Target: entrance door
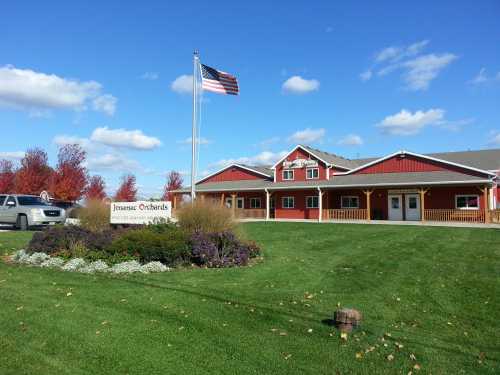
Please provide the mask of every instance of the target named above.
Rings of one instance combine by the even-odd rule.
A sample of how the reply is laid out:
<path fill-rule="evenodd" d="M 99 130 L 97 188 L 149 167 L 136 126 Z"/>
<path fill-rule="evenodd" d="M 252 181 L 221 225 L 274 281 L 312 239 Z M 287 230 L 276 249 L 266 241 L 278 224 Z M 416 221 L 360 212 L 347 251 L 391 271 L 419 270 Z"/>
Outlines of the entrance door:
<path fill-rule="evenodd" d="M 388 219 L 391 220 L 399 221 L 403 220 L 402 195 L 388 195 Z"/>
<path fill-rule="evenodd" d="M 420 204 L 420 198 L 418 194 L 406 194 L 405 197 L 405 204 L 406 220 L 417 221 L 421 219 Z"/>

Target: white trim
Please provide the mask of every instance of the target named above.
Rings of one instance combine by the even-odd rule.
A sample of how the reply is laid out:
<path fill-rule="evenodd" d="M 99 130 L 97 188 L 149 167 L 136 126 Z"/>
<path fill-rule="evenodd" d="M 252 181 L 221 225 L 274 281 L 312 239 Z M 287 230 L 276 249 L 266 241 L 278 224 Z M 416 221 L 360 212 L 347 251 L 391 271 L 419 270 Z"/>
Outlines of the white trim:
<path fill-rule="evenodd" d="M 269 178 L 273 176 L 270 173 L 269 175 L 264 173 L 242 165 L 235 163 L 233 163 L 215 172 L 204 177 L 196 182 L 196 184 L 198 184 L 204 181 L 209 178 L 214 176 L 228 169 L 233 167 L 237 167 L 248 171 L 256 173 Z"/>
<path fill-rule="evenodd" d="M 306 196 L 306 208 L 309 209 L 318 209 L 319 207 L 319 196 L 317 195 L 313 195 L 315 196 Z M 316 198 L 318 200 L 318 204 L 317 207 L 308 206 L 308 199 L 310 198 L 314 198 L 312 199 Z"/>
<path fill-rule="evenodd" d="M 399 155 L 408 155 L 425 159 L 431 160 L 437 162 L 454 166 L 473 171 L 489 175 L 496 175 L 489 171 L 479 169 L 461 164 L 452 162 L 445 160 L 436 158 L 421 154 L 411 152 L 403 150 L 400 151 L 393 153 L 353 169 L 346 172 L 339 173 L 335 173 L 335 175 L 346 175 L 351 174 L 358 171 L 379 163 L 386 160 Z"/>
<path fill-rule="evenodd" d="M 341 201 L 340 203 L 341 209 L 359 209 L 360 205 L 360 200 L 359 196 L 353 195 L 342 195 L 341 197 Z M 355 207 L 344 207 L 343 203 L 343 199 L 345 198 L 356 198 L 357 202 L 357 206 Z"/>
<path fill-rule="evenodd" d="M 294 170 L 292 169 L 283 169 L 282 172 L 282 180 L 285 181 L 294 181 L 295 173 L 294 175 Z M 291 172 L 292 174 L 292 178 L 290 178 L 286 179 L 285 176 L 285 172 Z"/>
<path fill-rule="evenodd" d="M 320 173 L 319 172 L 319 167 L 306 167 L 306 180 L 318 180 L 319 178 Z M 317 177 L 308 177 L 308 171 L 310 170 L 316 170 L 317 172 Z"/>
<path fill-rule="evenodd" d="M 260 197 L 250 197 L 249 200 L 249 208 L 252 209 L 258 209 L 262 208 L 262 202 Z M 259 207 L 252 207 L 252 200 L 255 200 L 259 202 Z"/>
<path fill-rule="evenodd" d="M 282 199 L 282 209 L 294 209 L 295 207 L 295 197 L 293 196 L 283 196 Z M 293 204 L 292 207 L 285 207 L 284 202 L 285 199 L 291 199 L 293 200 Z"/>
<path fill-rule="evenodd" d="M 344 166 L 330 163 L 321 158 L 311 151 L 307 149 L 302 145 L 298 144 L 300 145 L 295 146 L 291 151 L 275 163 L 271 168 L 272 169 L 276 169 L 276 166 L 284 161 L 288 156 L 299 148 L 306 152 L 307 153 L 313 156 L 320 161 L 324 163 L 326 167 L 331 166 L 338 167 L 343 169 L 350 170 L 351 168 Z"/>
<path fill-rule="evenodd" d="M 464 210 L 479 210 L 481 207 L 480 200 L 480 196 L 477 194 L 455 194 L 455 209 Z M 458 207 L 458 198 L 460 198 L 461 197 L 476 197 L 477 201 L 477 207 Z"/>

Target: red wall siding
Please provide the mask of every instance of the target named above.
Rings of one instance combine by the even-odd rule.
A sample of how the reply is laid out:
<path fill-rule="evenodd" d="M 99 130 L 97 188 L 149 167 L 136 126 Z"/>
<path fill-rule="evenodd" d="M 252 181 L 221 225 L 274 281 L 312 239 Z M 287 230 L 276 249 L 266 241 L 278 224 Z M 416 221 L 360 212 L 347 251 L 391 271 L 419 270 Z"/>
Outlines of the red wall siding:
<path fill-rule="evenodd" d="M 297 149 L 288 155 L 284 161 L 292 161 L 299 158 L 302 159 L 309 159 L 318 161 L 319 175 L 319 180 L 323 180 L 326 179 L 326 167 L 324 163 L 313 157 L 313 156 L 301 149 Z M 306 181 L 306 168 L 294 168 L 294 181 Z M 283 170 L 282 161 L 276 168 L 276 181 L 279 182 L 283 181 Z"/>
<path fill-rule="evenodd" d="M 359 208 L 364 209 L 366 208 L 366 196 L 362 191 L 358 190 L 334 190 L 332 191 L 328 191 L 324 194 L 327 196 L 327 201 L 328 207 L 325 206 L 324 208 L 341 209 L 341 196 L 357 196 L 359 200 Z"/>
<path fill-rule="evenodd" d="M 442 171 L 452 171 L 481 176 L 483 174 L 458 167 L 437 162 L 409 155 L 407 155 L 403 158 L 398 155 L 378 163 L 355 172 L 355 174 L 389 173 L 406 172 L 419 172 Z"/>
<path fill-rule="evenodd" d="M 266 179 L 264 176 L 238 167 L 231 167 L 215 175 L 210 177 L 200 183 L 217 182 L 230 181 L 243 180 Z"/>
<path fill-rule="evenodd" d="M 480 209 L 484 209 L 484 196 L 482 192 L 476 187 L 433 187 L 428 192 L 425 197 L 425 208 L 430 209 L 455 209 L 455 195 L 461 195 L 465 194 L 478 195 L 479 197 L 479 201 Z"/>
<path fill-rule="evenodd" d="M 275 217 L 278 219 L 318 219 L 319 211 L 318 209 L 310 209 L 306 208 L 306 196 L 318 196 L 318 190 L 311 190 L 309 191 L 291 191 L 277 192 L 274 194 L 275 198 Z M 286 196 L 293 196 L 295 199 L 295 207 L 292 209 L 282 208 L 282 198 Z M 323 199 L 323 204 L 325 203 L 325 199 Z"/>

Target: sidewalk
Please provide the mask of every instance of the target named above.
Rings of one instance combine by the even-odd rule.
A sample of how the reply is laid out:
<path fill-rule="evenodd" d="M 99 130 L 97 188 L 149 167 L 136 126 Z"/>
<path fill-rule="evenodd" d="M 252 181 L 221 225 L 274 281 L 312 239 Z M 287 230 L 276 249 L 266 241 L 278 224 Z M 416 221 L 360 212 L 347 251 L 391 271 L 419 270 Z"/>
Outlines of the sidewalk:
<path fill-rule="evenodd" d="M 400 221 L 378 220 L 373 220 L 369 221 L 365 220 L 324 220 L 320 223 L 315 219 L 270 219 L 269 222 L 290 222 L 313 223 L 321 224 L 325 223 L 332 224 L 351 224 L 396 225 L 425 226 L 448 227 L 477 228 L 481 228 L 500 229 L 500 224 L 471 223 L 453 222 L 441 222 L 427 221 L 423 222 L 419 221 Z M 265 219 L 240 219 L 239 222 L 265 222 Z"/>

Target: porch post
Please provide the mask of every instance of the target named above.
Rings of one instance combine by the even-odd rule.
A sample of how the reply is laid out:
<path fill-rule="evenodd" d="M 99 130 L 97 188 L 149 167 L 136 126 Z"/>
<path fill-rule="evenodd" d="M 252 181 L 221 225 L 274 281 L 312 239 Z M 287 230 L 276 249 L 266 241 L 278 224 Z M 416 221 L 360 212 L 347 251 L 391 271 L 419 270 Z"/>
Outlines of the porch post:
<path fill-rule="evenodd" d="M 322 197 L 324 193 L 325 192 L 322 192 L 320 187 L 318 187 L 318 207 L 319 211 L 318 216 L 318 221 L 321 222 L 322 222 L 322 206 L 323 208 L 322 201 Z"/>
<path fill-rule="evenodd" d="M 175 209 L 176 209 L 177 205 L 177 194 L 173 194 L 172 208 Z"/>
<path fill-rule="evenodd" d="M 367 211 L 366 216 L 366 220 L 369 221 L 371 220 L 371 194 L 373 193 L 373 189 L 369 190 L 364 190 L 363 192 L 365 193 L 366 197 L 366 207 Z"/>
<path fill-rule="evenodd" d="M 489 207 L 488 196 L 488 190 L 489 190 L 488 186 L 485 186 L 483 190 L 484 209 L 485 221 L 485 223 L 490 223 Z"/>
<path fill-rule="evenodd" d="M 224 207 L 224 203 L 225 195 L 223 192 L 221 195 L 221 199 L 220 204 L 223 208 Z"/>
<path fill-rule="evenodd" d="M 422 222 L 425 221 L 425 195 L 428 190 L 428 189 L 421 188 L 420 190 L 419 188 L 420 198 L 420 208 L 421 220 Z"/>
<path fill-rule="evenodd" d="M 201 202 L 204 203 L 205 201 L 205 194 L 199 194 L 201 199 Z"/>
<path fill-rule="evenodd" d="M 233 193 L 232 195 L 231 193 L 232 203 L 232 208 L 231 206 L 232 212 L 232 217 L 235 218 L 236 216 L 236 197 L 237 195 Z"/>
<path fill-rule="evenodd" d="M 266 189 L 265 188 L 266 198 L 266 220 L 267 222 L 270 218 L 270 194 L 268 190 Z"/>

